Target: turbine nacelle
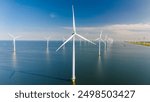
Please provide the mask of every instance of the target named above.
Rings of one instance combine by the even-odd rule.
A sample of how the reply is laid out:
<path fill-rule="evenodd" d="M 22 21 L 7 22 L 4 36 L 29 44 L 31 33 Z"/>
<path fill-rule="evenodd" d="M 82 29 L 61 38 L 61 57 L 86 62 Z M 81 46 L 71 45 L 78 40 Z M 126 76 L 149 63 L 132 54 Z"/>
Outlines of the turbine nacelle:
<path fill-rule="evenodd" d="M 44 39 L 48 41 L 50 40 L 50 36 L 46 37 Z"/>

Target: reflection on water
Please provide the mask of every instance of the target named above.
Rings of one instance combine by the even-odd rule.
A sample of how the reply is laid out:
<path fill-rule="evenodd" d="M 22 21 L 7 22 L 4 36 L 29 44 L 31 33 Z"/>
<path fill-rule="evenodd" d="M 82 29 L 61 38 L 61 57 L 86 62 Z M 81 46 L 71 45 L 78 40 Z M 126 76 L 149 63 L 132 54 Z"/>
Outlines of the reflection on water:
<path fill-rule="evenodd" d="M 46 48 L 46 53 L 49 53 L 49 48 Z"/>
<path fill-rule="evenodd" d="M 112 55 L 112 44 L 108 44 L 107 49 L 107 51 L 106 51 L 109 57 Z"/>
<path fill-rule="evenodd" d="M 102 56 L 98 56 L 97 64 L 98 72 L 102 73 L 102 66 L 103 68 L 102 60 Z"/>
<path fill-rule="evenodd" d="M 16 68 L 17 61 L 16 52 L 13 52 L 12 55 L 12 59 L 13 67 Z"/>
<path fill-rule="evenodd" d="M 81 45 L 81 38 L 80 40 L 80 47 Z"/>
<path fill-rule="evenodd" d="M 64 44 L 63 49 L 65 49 L 65 45 Z"/>
<path fill-rule="evenodd" d="M 63 47 L 63 52 L 65 52 L 65 48 L 66 49 L 64 45 Z"/>
<path fill-rule="evenodd" d="M 107 56 L 108 54 L 106 49 L 105 48 L 103 55 L 103 59 L 106 60 L 107 60 Z"/>
<path fill-rule="evenodd" d="M 45 55 L 46 53 L 46 57 L 44 58 L 46 58 L 46 62 L 49 63 L 50 63 L 50 52 L 48 46 L 46 49 Z"/>
<path fill-rule="evenodd" d="M 49 62 L 50 60 L 49 52 L 50 51 L 46 50 L 46 61 Z"/>
<path fill-rule="evenodd" d="M 80 48 L 80 41 L 76 45 L 76 84 L 87 85 L 113 85 L 118 85 L 146 84 L 150 84 L 150 67 L 149 69 L 150 63 L 150 47 L 137 46 L 128 44 L 116 43 L 107 46 L 107 52 L 104 45 L 105 44 L 101 44 L 101 56 L 98 56 L 98 47 L 88 44 L 84 45 L 83 41 Z M 73 84 L 71 79 L 72 71 L 72 43 L 70 42 L 62 49 L 56 53 L 56 49 L 60 46 L 60 42 L 50 42 L 52 43 L 49 47 L 49 51 L 43 46 L 44 42 L 28 42 L 18 42 L 17 52 L 11 52 L 11 42 L 4 42 L 9 46 L 5 46 L 0 43 L 0 52 L 4 54 L 0 54 L 0 84 L 31 84 L 29 85 L 36 84 L 40 84 L 47 85 L 54 84 L 52 85 L 65 84 Z M 4 68 L 7 71 L 3 71 Z M 126 45 L 124 48 L 123 44 Z M 6 79 L 7 81 L 9 83 L 6 83 Z"/>
<path fill-rule="evenodd" d="M 16 64 L 17 66 L 17 60 L 16 53 L 15 50 L 12 54 L 12 64 L 13 68 L 11 73 L 9 77 L 11 79 L 15 73 L 16 71 L 16 66 L 17 68 Z"/>

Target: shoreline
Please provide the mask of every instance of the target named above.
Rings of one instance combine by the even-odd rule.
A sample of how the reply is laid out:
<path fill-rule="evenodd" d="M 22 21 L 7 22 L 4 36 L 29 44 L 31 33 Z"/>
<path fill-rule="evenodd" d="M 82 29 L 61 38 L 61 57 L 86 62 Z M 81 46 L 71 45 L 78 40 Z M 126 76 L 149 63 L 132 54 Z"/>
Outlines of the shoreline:
<path fill-rule="evenodd" d="M 150 42 L 139 41 L 137 42 L 129 42 L 127 43 L 133 44 L 145 46 L 150 46 Z"/>

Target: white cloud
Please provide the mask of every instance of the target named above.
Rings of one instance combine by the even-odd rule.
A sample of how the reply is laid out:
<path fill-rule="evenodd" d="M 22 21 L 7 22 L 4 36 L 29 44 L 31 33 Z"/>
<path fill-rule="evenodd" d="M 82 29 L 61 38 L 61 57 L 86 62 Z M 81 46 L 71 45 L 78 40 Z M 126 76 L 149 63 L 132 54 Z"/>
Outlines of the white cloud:
<path fill-rule="evenodd" d="M 80 32 L 86 33 L 89 32 L 89 34 L 90 32 L 89 37 L 91 33 L 94 38 L 95 37 L 96 37 L 101 30 L 103 30 L 103 35 L 107 35 L 115 39 L 116 40 L 142 40 L 145 36 L 146 40 L 150 40 L 150 24 L 146 24 L 140 23 L 138 24 L 117 24 L 104 26 L 92 27 L 77 27 L 77 30 Z M 72 27 L 63 27 L 66 29 L 72 29 Z"/>
<path fill-rule="evenodd" d="M 103 39 L 105 35 L 106 35 L 114 39 L 115 40 L 149 40 L 150 42 L 150 24 L 146 23 L 148 24 L 138 23 L 140 24 L 118 24 L 102 26 L 92 27 L 77 27 L 77 32 L 82 35 L 91 40 L 96 39 L 99 35 L 100 31 L 103 30 L 103 37 L 102 35 Z M 51 27 L 47 28 L 39 28 L 41 27 L 35 28 L 20 29 L 11 29 L 7 30 L 6 28 L 4 29 L 0 27 L 0 40 L 6 39 L 10 39 L 10 37 L 8 35 L 8 31 L 13 34 L 18 35 L 22 35 L 23 37 L 19 39 L 22 40 L 26 39 L 29 40 L 43 40 L 45 36 L 52 35 L 51 39 L 54 40 L 62 40 L 63 36 L 64 37 L 68 38 L 72 33 L 72 27 L 61 27 L 55 28 Z M 51 33 L 52 32 L 54 33 Z"/>
<path fill-rule="evenodd" d="M 106 26 L 103 28 L 108 29 L 121 30 L 150 30 L 150 24 L 117 24 L 115 25 Z"/>

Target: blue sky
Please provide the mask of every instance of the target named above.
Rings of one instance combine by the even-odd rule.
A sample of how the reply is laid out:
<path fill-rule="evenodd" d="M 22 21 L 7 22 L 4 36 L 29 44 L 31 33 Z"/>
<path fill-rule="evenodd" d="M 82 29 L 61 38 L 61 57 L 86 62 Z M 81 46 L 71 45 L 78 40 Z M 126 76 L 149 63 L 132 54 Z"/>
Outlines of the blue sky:
<path fill-rule="evenodd" d="M 149 31 L 150 27 L 150 0 L 0 0 L 0 39 L 9 39 L 8 32 L 17 35 L 21 35 L 25 36 L 21 39 L 40 39 L 43 37 L 50 35 L 52 36 L 52 39 L 58 39 L 64 36 L 68 37 L 67 36 L 71 35 L 72 31 L 71 29 L 72 25 L 72 11 L 71 7 L 73 3 L 75 9 L 76 23 L 77 28 L 79 33 L 87 34 L 87 37 L 91 38 L 91 39 L 97 36 L 96 34 L 103 28 L 104 33 L 110 34 L 108 35 L 117 39 L 124 39 L 122 38 L 130 39 L 128 38 L 139 39 L 144 36 L 148 36 Z M 133 33 L 135 35 L 133 38 Z"/>

